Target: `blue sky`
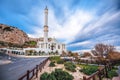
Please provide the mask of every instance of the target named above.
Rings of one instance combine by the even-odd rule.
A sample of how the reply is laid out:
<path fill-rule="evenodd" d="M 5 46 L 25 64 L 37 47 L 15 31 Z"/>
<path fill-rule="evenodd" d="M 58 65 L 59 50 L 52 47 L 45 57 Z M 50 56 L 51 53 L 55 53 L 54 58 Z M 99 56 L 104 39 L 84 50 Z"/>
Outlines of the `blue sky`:
<path fill-rule="evenodd" d="M 52 37 L 56 37 L 58 40 L 67 44 L 67 48 L 70 50 L 75 51 L 85 49 L 92 49 L 96 43 L 102 43 L 109 44 L 120 47 L 120 1 L 118 0 L 0 0 L 0 23 L 18 27 L 20 29 L 24 31 L 31 37 L 39 37 L 43 36 L 44 16 L 44 9 L 47 4 L 49 10 L 49 14 L 48 18 L 49 18 L 48 24 L 49 28 L 49 36 Z"/>

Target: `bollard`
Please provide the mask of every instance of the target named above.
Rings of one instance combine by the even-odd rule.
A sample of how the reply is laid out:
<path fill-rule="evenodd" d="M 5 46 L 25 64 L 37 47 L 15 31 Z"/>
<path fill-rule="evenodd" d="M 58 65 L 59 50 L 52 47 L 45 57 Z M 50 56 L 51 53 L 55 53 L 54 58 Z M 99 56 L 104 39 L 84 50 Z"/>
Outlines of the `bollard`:
<path fill-rule="evenodd" d="M 95 74 L 93 77 L 93 80 L 95 80 Z"/>
<path fill-rule="evenodd" d="M 33 70 L 33 76 L 35 73 L 33 68 Z"/>
<path fill-rule="evenodd" d="M 101 74 L 102 75 L 100 70 L 98 69 L 99 72 L 98 77 L 99 75 L 99 80 L 102 80 Z"/>
<path fill-rule="evenodd" d="M 83 80 L 86 80 L 86 78 L 87 77 L 83 76 Z"/>
<path fill-rule="evenodd" d="M 38 65 L 36 65 L 36 78 L 38 78 Z"/>
<path fill-rule="evenodd" d="M 27 70 L 27 80 L 29 80 L 29 70 Z"/>

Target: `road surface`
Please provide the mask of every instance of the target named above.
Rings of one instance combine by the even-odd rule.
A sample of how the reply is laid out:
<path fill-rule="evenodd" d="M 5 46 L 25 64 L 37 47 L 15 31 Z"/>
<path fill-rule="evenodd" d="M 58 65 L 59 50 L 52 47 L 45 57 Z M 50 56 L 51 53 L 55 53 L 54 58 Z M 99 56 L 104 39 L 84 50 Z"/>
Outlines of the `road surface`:
<path fill-rule="evenodd" d="M 120 76 L 120 66 L 118 66 L 118 73 Z"/>
<path fill-rule="evenodd" d="M 32 69 L 37 65 L 39 64 L 46 59 L 48 58 L 45 57 L 39 57 L 35 58 L 21 58 L 17 59 L 16 57 L 16 59 L 11 62 L 13 63 L 8 64 L 0 65 L 0 80 L 18 80 L 18 78 L 19 78 L 25 74 L 27 70 L 31 70 Z"/>

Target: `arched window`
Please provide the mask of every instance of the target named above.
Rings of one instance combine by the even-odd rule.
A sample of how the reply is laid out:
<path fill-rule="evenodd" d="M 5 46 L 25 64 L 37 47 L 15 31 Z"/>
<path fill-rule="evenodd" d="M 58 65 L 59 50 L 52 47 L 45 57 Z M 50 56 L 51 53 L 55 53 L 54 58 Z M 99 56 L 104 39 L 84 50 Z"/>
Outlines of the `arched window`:
<path fill-rule="evenodd" d="M 60 49 L 60 45 L 58 45 L 58 49 Z"/>
<path fill-rule="evenodd" d="M 49 50 L 51 46 L 50 45 L 49 43 Z"/>
<path fill-rule="evenodd" d="M 41 44 L 41 48 L 43 48 L 43 44 Z"/>

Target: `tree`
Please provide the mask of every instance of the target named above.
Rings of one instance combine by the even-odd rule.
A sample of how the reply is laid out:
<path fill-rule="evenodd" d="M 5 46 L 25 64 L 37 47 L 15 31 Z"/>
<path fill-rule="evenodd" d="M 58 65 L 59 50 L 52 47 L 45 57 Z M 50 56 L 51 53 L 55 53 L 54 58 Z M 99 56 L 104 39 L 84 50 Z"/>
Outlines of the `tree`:
<path fill-rule="evenodd" d="M 57 51 L 56 49 L 55 54 L 58 55 L 58 50 Z"/>
<path fill-rule="evenodd" d="M 31 50 L 29 51 L 30 55 L 33 55 L 33 50 Z"/>
<path fill-rule="evenodd" d="M 67 57 L 67 53 L 64 51 L 63 50 L 61 56 L 65 57 L 66 55 Z"/>
<path fill-rule="evenodd" d="M 36 41 L 26 41 L 23 46 L 24 47 L 36 47 L 37 43 Z"/>
<path fill-rule="evenodd" d="M 84 52 L 83 57 L 90 57 L 92 55 L 88 52 Z"/>
<path fill-rule="evenodd" d="M 120 52 L 115 51 L 110 53 L 109 53 L 107 57 L 108 59 L 115 60 L 120 60 Z"/>
<path fill-rule="evenodd" d="M 106 56 L 111 52 L 113 52 L 115 50 L 114 46 L 100 43 L 101 44 L 96 44 L 95 46 L 95 50 L 92 50 L 92 52 L 94 52 L 97 56 L 101 57 Z"/>
<path fill-rule="evenodd" d="M 74 58 L 78 58 L 79 57 L 78 53 L 72 53 Z"/>
<path fill-rule="evenodd" d="M 70 51 L 68 51 L 68 55 L 69 57 L 73 56 L 73 53 Z"/>
<path fill-rule="evenodd" d="M 41 51 L 39 51 L 39 55 L 41 55 Z"/>
<path fill-rule="evenodd" d="M 46 52 L 42 51 L 42 53 L 41 51 L 42 55 Z"/>

